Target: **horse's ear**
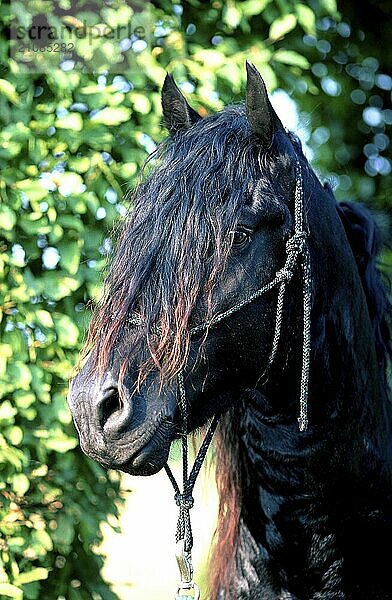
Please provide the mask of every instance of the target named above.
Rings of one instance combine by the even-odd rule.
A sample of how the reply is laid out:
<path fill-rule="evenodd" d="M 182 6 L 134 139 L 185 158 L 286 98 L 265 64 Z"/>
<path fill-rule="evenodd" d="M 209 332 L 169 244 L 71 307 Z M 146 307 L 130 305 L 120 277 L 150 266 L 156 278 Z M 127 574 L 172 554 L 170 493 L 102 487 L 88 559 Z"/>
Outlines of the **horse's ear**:
<path fill-rule="evenodd" d="M 269 99 L 265 84 L 259 72 L 254 65 L 246 61 L 247 76 L 246 99 L 245 103 L 248 122 L 253 132 L 261 139 L 264 146 L 269 147 L 272 143 L 274 135 L 278 129 L 284 130 L 283 126 L 279 118 L 275 112 Z"/>
<path fill-rule="evenodd" d="M 174 134 L 179 131 L 188 129 L 195 122 L 202 118 L 195 110 L 191 108 L 184 97 L 181 93 L 171 75 L 167 74 L 163 84 L 161 97 L 164 120 L 170 134 Z"/>

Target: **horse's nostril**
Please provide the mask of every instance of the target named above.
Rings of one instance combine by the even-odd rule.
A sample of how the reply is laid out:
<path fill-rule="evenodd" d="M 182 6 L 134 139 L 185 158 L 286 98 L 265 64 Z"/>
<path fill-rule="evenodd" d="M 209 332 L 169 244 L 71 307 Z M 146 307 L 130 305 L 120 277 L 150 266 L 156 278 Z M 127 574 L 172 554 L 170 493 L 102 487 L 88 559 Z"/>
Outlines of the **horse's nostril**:
<path fill-rule="evenodd" d="M 100 419 L 102 428 L 108 420 L 113 414 L 121 409 L 121 407 L 118 390 L 116 387 L 106 389 L 102 398 L 100 405 Z"/>

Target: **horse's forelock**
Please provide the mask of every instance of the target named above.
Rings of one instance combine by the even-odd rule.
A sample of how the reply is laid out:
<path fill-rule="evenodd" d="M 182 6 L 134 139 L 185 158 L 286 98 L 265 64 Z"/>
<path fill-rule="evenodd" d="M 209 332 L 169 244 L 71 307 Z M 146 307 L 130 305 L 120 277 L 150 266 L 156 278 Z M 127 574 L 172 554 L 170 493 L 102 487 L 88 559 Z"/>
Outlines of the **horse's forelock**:
<path fill-rule="evenodd" d="M 141 314 L 144 324 L 134 336 L 122 360 L 127 361 L 148 341 L 148 352 L 143 361 L 139 374 L 139 384 L 152 369 L 159 368 L 162 381 L 168 381 L 176 375 L 186 362 L 189 346 L 189 325 L 192 314 L 200 298 L 204 298 L 207 313 L 212 310 L 211 295 L 214 285 L 223 269 L 230 247 L 228 234 L 236 225 L 241 208 L 246 201 L 249 187 L 261 175 L 260 147 L 248 128 L 243 107 L 236 105 L 198 123 L 184 134 L 176 136 L 159 151 L 157 164 L 148 178 L 135 193 L 132 213 L 119 238 L 116 252 L 105 284 L 103 298 L 91 322 L 86 348 L 97 348 L 98 367 L 101 372 L 106 368 L 111 353 L 127 332 L 129 315 L 134 311 Z M 159 336 L 152 334 L 158 327 L 160 331 Z"/>

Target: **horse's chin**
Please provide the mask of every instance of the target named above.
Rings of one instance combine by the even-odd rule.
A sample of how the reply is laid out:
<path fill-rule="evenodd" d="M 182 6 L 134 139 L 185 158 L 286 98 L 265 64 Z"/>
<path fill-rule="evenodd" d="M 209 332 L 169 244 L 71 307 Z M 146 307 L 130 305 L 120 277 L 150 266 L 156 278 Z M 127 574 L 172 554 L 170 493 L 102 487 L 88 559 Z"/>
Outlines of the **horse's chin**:
<path fill-rule="evenodd" d="M 164 418 L 155 425 L 150 425 L 150 435 L 145 427 L 138 430 L 129 432 L 121 437 L 115 436 L 111 437 L 107 436 L 103 441 L 103 445 L 91 444 L 90 438 L 84 438 L 80 434 L 80 444 L 83 452 L 101 464 L 104 468 L 122 471 L 135 476 L 143 476 L 154 475 L 162 469 L 168 460 L 171 442 L 173 438 L 174 425 L 171 418 Z"/>
<path fill-rule="evenodd" d="M 147 444 L 140 449 L 125 463 L 118 468 L 121 470 L 135 476 L 149 476 L 158 473 L 164 466 L 168 459 L 171 441 L 171 437 L 167 437 L 163 440 L 159 434 L 156 434 Z"/>

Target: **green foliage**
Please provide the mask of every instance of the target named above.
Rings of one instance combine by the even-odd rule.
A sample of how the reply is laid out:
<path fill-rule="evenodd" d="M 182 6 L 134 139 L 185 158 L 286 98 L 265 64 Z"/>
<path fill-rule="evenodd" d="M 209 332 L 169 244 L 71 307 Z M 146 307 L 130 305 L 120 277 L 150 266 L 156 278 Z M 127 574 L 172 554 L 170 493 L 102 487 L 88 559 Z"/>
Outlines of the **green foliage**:
<path fill-rule="evenodd" d="M 99 296 L 106 259 L 111 247 L 109 231 L 126 209 L 124 199 L 149 151 L 163 138 L 159 92 L 166 70 L 172 72 L 185 93 L 192 92 L 191 104 L 203 115 L 243 98 L 246 57 L 260 69 L 271 92 L 281 86 L 299 103 L 301 132 L 321 171 L 335 173 L 338 197 L 350 194 L 387 209 L 386 191 L 390 165 L 386 156 L 391 111 L 385 107 L 392 80 L 386 75 L 390 62 L 389 39 L 375 45 L 371 19 L 365 24 L 344 1 L 337 12 L 335 0 L 313 0 L 309 3 L 290 0 L 199 1 L 173 2 L 162 0 L 150 4 L 150 43 L 144 51 L 128 53 L 132 60 L 120 69 L 121 52 L 113 41 L 107 44 L 97 35 L 91 47 L 82 39 L 78 40 L 74 70 L 57 69 L 54 54 L 47 69 L 26 71 L 14 57 L 1 71 L 0 86 L 0 270 L 1 318 L 0 329 L 0 597 L 50 600 L 61 597 L 73 600 L 114 597 L 101 580 L 99 570 L 101 559 L 93 550 L 100 538 L 99 522 L 116 513 L 118 479 L 81 455 L 66 403 L 67 384 L 89 320 L 89 302 Z M 12 25 L 16 19 L 28 26 L 32 17 L 19 2 L 13 2 L 13 15 L 1 12 L 2 25 Z M 102 5 L 93 22 L 116 26 L 120 13 Z M 133 14 L 123 5 L 120 19 L 126 22 Z M 59 15 L 50 15 L 50 23 L 60 23 Z M 2 40 L 0 48 L 5 57 L 8 45 Z M 84 58 L 91 72 L 80 64 Z M 41 10 L 39 2 L 30 9 Z"/>
<path fill-rule="evenodd" d="M 88 315 L 84 303 L 98 291 L 99 274 L 104 258 L 99 249 L 117 211 L 103 196 L 98 196 L 77 171 L 81 171 L 86 179 L 103 177 L 94 184 L 105 194 L 110 187 L 104 175 L 105 167 L 93 169 L 90 163 L 103 164 L 102 156 L 93 154 L 84 166 L 81 158 L 75 171 L 63 162 L 70 157 L 66 144 L 58 139 L 51 139 L 41 130 L 34 129 L 40 110 L 31 106 L 31 112 L 24 115 L 25 126 L 11 111 L 9 124 L 2 133 L 12 131 L 19 147 L 18 154 L 3 161 L 2 200 L 0 215 L 2 241 L 0 265 L 1 320 L 0 379 L 1 400 L 0 409 L 0 597 L 36 599 L 71 598 L 114 598 L 101 581 L 99 571 L 102 559 L 91 550 L 100 541 L 99 522 L 117 512 L 114 500 L 118 493 L 118 475 L 107 475 L 102 468 L 75 451 L 77 440 L 66 403 L 67 384 L 75 362 Z M 106 227 L 96 218 L 97 209 L 107 206 Z M 28 78 L 19 79 L 15 89 L 33 86 Z M 40 150 L 37 164 L 37 146 Z"/>

